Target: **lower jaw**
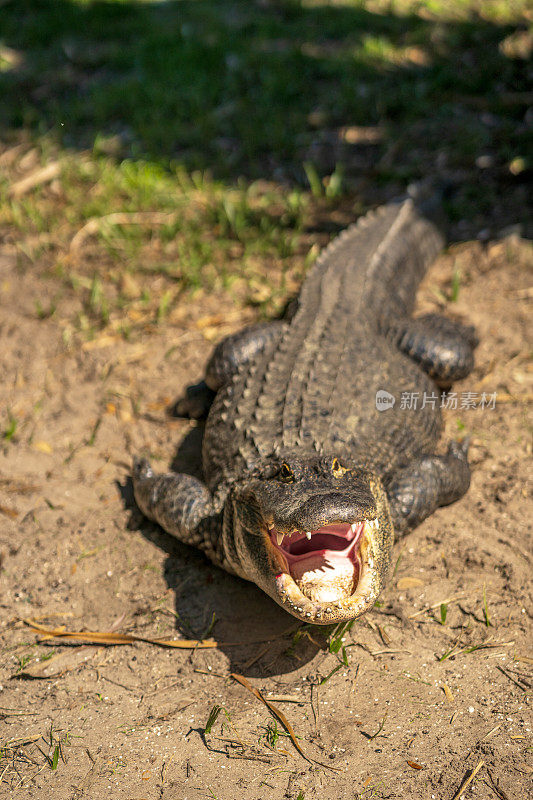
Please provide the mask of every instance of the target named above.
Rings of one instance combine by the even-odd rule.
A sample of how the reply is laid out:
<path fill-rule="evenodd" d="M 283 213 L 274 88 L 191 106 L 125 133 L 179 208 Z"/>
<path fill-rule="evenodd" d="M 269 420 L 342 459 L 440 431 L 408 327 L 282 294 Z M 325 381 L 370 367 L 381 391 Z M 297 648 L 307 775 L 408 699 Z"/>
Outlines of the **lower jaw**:
<path fill-rule="evenodd" d="M 289 573 L 302 593 L 310 600 L 321 604 L 349 600 L 358 585 L 361 568 L 359 557 L 355 554 L 349 557 L 339 556 L 333 550 L 322 553 L 320 559 L 312 558 L 292 565 Z"/>

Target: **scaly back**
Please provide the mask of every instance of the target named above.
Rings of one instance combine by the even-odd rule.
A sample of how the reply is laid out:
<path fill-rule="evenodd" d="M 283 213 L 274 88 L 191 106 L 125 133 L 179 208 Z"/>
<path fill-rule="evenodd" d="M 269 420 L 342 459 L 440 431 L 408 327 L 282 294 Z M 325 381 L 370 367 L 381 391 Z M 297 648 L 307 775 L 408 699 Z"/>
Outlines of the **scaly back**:
<path fill-rule="evenodd" d="M 316 452 L 328 447 L 337 435 L 342 410 L 351 408 L 360 389 L 361 407 L 368 407 L 375 382 L 372 373 L 389 360 L 389 345 L 381 335 L 391 321 L 411 314 L 417 287 L 426 269 L 442 247 L 442 238 L 434 226 L 420 216 L 411 200 L 401 203 L 387 205 L 365 216 L 335 239 L 321 254 L 303 284 L 296 313 L 281 339 L 273 342 L 236 376 L 229 387 L 222 389 L 214 404 L 217 409 L 212 418 L 221 417 L 229 422 L 228 428 L 218 425 L 212 437 L 208 421 L 205 444 L 209 451 L 213 482 L 218 482 L 221 467 L 227 478 L 229 464 L 233 473 L 244 472 L 274 452 L 293 450 Z M 358 387 L 357 374 L 365 374 L 366 387 Z M 218 452 L 226 463 L 218 464 Z M 417 369 L 411 363 L 407 371 Z"/>

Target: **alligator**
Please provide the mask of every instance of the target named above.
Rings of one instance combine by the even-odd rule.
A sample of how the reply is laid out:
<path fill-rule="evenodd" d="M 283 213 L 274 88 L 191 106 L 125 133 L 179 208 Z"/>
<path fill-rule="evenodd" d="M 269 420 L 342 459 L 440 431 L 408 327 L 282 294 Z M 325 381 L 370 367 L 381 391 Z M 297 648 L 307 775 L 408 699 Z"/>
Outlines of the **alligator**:
<path fill-rule="evenodd" d="M 288 318 L 249 327 L 219 342 L 206 368 L 205 381 L 192 387 L 177 406 L 179 413 L 198 419 L 207 412 L 202 454 L 205 483 L 188 474 L 155 474 L 146 458 L 135 459 L 133 470 L 134 496 L 142 512 L 180 540 L 203 550 L 216 565 L 256 584 L 286 610 L 307 623 L 330 624 L 359 617 L 373 606 L 386 583 L 394 537 L 410 531 L 438 508 L 460 499 L 469 487 L 468 441 L 450 443 L 447 450 L 440 448 L 442 389 L 471 372 L 476 341 L 474 328 L 435 314 L 412 318 L 416 290 L 426 270 L 444 245 L 438 227 L 423 215 L 416 201 L 409 197 L 371 211 L 340 234 L 322 252 L 308 274 Z"/>

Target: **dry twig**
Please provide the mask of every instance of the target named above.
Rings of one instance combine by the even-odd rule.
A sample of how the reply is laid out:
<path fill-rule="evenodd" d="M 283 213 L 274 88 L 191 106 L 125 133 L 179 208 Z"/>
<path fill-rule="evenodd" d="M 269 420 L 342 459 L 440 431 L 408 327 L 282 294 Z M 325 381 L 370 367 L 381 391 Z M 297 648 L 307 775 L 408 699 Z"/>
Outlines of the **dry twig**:
<path fill-rule="evenodd" d="M 63 628 L 51 629 L 42 626 L 30 619 L 23 619 L 24 623 L 37 632 L 45 634 L 45 638 L 60 638 L 104 645 L 115 645 L 130 644 L 136 642 L 143 642 L 153 644 L 158 646 L 182 649 L 201 649 L 218 647 L 218 642 L 211 640 L 202 641 L 194 640 L 157 639 L 132 635 L 107 632 L 73 632 L 67 631 Z"/>
<path fill-rule="evenodd" d="M 175 221 L 177 217 L 177 213 L 172 213 L 152 211 L 146 211 L 144 212 L 116 212 L 97 218 L 90 219 L 74 236 L 71 241 L 69 249 L 71 253 L 77 253 L 90 236 L 97 233 L 107 226 L 118 225 L 139 225 L 143 224 L 154 225 L 161 225 L 170 224 Z"/>
<path fill-rule="evenodd" d="M 317 761 L 306 756 L 298 741 L 296 735 L 292 726 L 283 713 L 263 696 L 261 692 L 250 684 L 248 680 L 242 676 L 235 673 L 231 673 L 231 677 L 243 686 L 249 691 L 267 707 L 274 717 L 278 720 L 288 733 L 295 748 L 304 759 L 310 763 L 316 763 L 323 767 L 335 771 L 339 770 L 326 764 Z"/>
<path fill-rule="evenodd" d="M 462 783 L 457 792 L 453 795 L 452 800 L 457 800 L 464 792 L 473 780 L 477 774 L 484 765 L 484 761 L 480 761 L 476 767 L 472 770 L 470 774 Z"/>
<path fill-rule="evenodd" d="M 19 198 L 36 187 L 43 184 L 51 181 L 59 175 L 61 166 L 59 162 L 51 162 L 50 164 L 37 170 L 24 178 L 12 184 L 8 191 L 8 196 L 14 198 Z"/>

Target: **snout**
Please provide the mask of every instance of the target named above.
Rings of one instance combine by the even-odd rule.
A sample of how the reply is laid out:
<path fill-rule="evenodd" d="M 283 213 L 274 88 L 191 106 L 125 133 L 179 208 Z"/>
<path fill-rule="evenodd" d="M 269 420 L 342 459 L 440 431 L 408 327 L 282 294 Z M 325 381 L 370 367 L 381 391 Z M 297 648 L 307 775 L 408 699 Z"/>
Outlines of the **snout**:
<path fill-rule="evenodd" d="M 373 519 L 376 515 L 376 508 L 371 492 L 361 489 L 354 496 L 353 492 L 349 497 L 340 492 L 322 492 L 314 494 L 303 502 L 297 509 L 279 521 L 280 527 L 287 530 L 296 529 L 304 531 L 316 529 L 326 524 L 334 522 L 351 523 L 368 519 Z"/>

